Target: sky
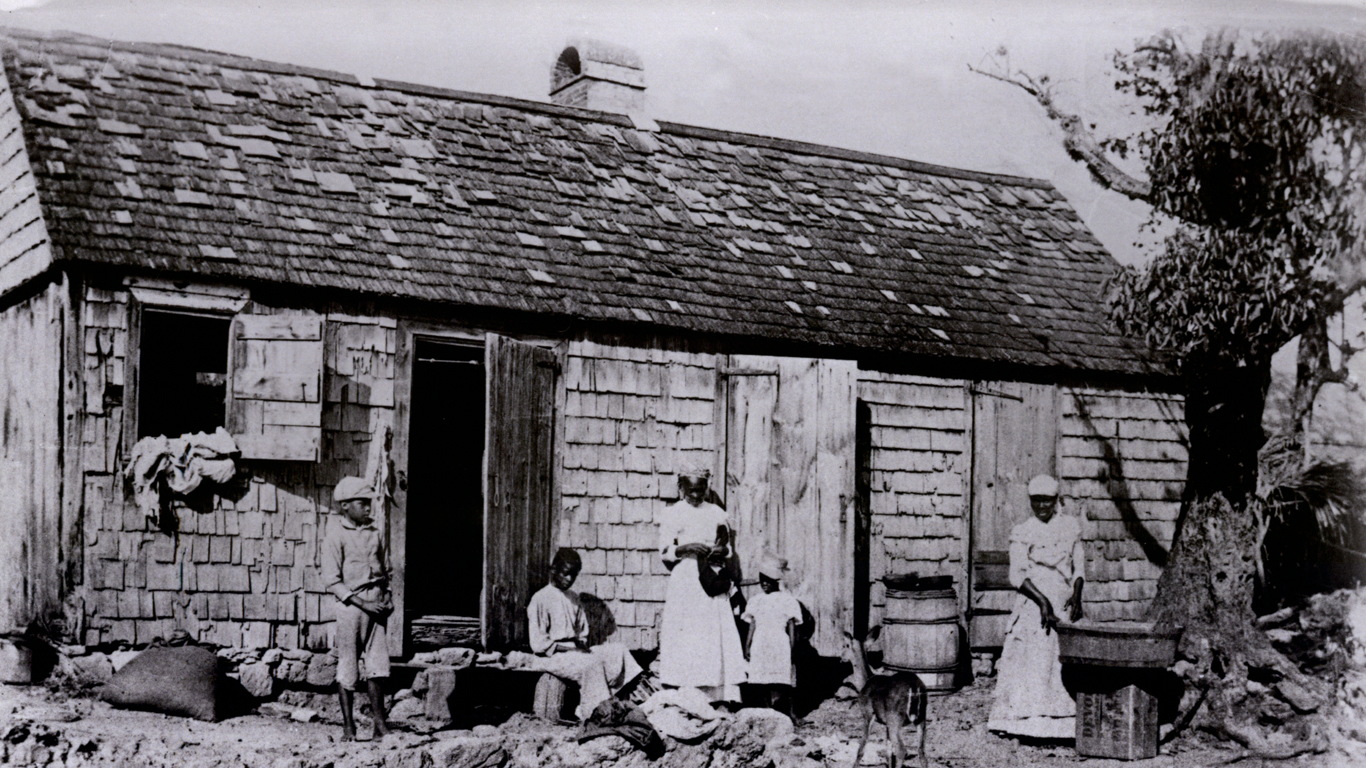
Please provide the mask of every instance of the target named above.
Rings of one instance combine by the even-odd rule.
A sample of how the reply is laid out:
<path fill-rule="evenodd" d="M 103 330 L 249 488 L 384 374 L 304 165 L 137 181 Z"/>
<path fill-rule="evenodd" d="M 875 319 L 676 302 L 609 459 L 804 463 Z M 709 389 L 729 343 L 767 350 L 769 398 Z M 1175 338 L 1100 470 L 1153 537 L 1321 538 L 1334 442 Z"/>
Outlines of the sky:
<path fill-rule="evenodd" d="M 1366 0 L 1337 4 L 1264 0 L 1260 2 L 1006 0 L 750 0 L 546 0 L 542 2 L 401 0 L 0 0 L 0 24 L 39 30 L 67 30 L 127 41 L 174 43 L 368 76 L 544 101 L 553 63 L 570 38 L 588 37 L 628 46 L 644 59 L 648 114 L 657 119 L 805 141 L 982 171 L 1048 179 L 1066 196 L 1109 250 L 1127 264 L 1144 260 L 1138 228 L 1148 213 L 1143 206 L 1102 190 L 1061 150 L 1061 135 L 1026 94 L 968 70 L 968 66 L 993 67 L 992 52 L 1005 45 L 1010 68 L 1053 76 L 1061 104 L 1097 122 L 1103 132 L 1124 133 L 1135 125 L 1111 84 L 1109 55 L 1165 29 L 1177 29 L 1197 40 L 1208 30 L 1228 25 L 1254 31 L 1304 27 L 1366 34 Z"/>

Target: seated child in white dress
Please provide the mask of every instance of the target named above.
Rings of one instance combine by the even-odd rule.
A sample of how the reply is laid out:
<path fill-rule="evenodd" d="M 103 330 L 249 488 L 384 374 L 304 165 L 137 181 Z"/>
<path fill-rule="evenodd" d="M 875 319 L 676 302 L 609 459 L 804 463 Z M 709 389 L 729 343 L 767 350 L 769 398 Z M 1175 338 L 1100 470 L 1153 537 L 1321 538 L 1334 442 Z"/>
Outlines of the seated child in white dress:
<path fill-rule="evenodd" d="M 746 635 L 745 654 L 748 661 L 748 684 L 761 686 L 770 707 L 776 709 L 784 700 L 786 713 L 795 720 L 792 693 L 796 682 L 795 669 L 792 659 L 798 628 L 802 620 L 802 610 L 799 601 L 789 593 L 780 591 L 780 582 L 786 568 L 786 561 L 770 555 L 765 557 L 760 568 L 760 585 L 763 593 L 750 601 L 742 617 L 751 627 Z"/>
<path fill-rule="evenodd" d="M 578 684 L 579 703 L 575 713 L 579 720 L 586 720 L 598 704 L 609 698 L 636 678 L 642 670 L 625 647 L 616 643 L 606 643 L 591 647 L 588 643 L 588 625 L 579 595 L 570 589 L 581 569 L 581 559 L 574 549 L 560 548 L 551 563 L 550 583 L 533 595 L 528 605 L 530 647 L 537 657 L 532 667 Z"/>

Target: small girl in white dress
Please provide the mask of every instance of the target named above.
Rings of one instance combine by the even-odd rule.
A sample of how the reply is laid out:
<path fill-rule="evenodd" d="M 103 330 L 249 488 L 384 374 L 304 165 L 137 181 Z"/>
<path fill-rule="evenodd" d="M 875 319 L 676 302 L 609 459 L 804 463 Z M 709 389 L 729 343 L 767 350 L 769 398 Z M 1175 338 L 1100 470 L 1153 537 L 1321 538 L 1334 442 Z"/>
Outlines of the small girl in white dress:
<path fill-rule="evenodd" d="M 777 709 L 780 702 L 785 701 L 786 713 L 795 720 L 792 694 L 796 681 L 793 652 L 802 615 L 801 603 L 789 593 L 780 591 L 780 582 L 786 568 L 786 561 L 770 555 L 764 558 L 760 570 L 760 583 L 763 593 L 750 601 L 741 618 L 751 626 L 746 635 L 745 654 L 748 661 L 748 684 L 762 687 L 771 708 Z"/>

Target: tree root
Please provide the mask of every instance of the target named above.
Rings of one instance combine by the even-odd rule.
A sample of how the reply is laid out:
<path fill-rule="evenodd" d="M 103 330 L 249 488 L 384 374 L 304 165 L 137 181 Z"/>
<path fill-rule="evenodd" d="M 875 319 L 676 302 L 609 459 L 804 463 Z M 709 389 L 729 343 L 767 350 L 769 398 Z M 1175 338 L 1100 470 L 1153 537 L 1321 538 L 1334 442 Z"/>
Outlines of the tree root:
<path fill-rule="evenodd" d="M 1224 762 L 1229 764 L 1253 757 L 1268 760 L 1288 760 L 1306 754 L 1320 754 L 1328 750 L 1328 738 L 1316 728 L 1307 738 L 1298 740 L 1283 746 L 1270 744 L 1255 725 L 1233 724 L 1225 720 L 1212 728 L 1216 733 L 1243 745 L 1245 751 Z"/>
<path fill-rule="evenodd" d="M 1171 730 L 1160 740 L 1160 744 L 1167 744 L 1178 736 L 1189 726 L 1205 701 L 1210 691 L 1210 686 L 1206 685 L 1202 687 L 1197 699 L 1186 712 L 1176 719 Z"/>

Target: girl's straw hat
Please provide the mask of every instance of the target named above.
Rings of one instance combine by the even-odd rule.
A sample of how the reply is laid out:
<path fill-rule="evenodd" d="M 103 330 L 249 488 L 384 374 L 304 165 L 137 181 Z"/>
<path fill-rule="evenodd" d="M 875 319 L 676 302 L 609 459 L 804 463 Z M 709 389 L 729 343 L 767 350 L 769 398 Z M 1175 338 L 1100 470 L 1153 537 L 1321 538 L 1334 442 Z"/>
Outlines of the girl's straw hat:
<path fill-rule="evenodd" d="M 759 571 L 761 575 L 776 580 L 781 580 L 784 576 L 787 570 L 787 561 L 771 553 L 767 553 L 763 558 L 761 562 Z"/>

